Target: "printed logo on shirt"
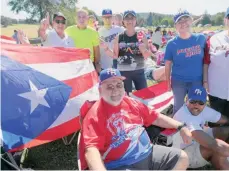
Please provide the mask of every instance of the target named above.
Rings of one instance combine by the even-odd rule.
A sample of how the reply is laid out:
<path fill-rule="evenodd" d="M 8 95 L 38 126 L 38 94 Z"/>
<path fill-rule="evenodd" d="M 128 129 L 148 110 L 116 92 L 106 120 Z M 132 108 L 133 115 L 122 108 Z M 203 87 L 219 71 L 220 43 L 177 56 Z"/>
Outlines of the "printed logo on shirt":
<path fill-rule="evenodd" d="M 220 45 L 222 46 L 218 46 L 214 49 L 214 53 L 217 53 L 219 51 L 225 51 L 225 57 L 228 57 L 229 55 L 229 45 Z"/>
<path fill-rule="evenodd" d="M 185 57 L 191 57 L 196 55 L 201 54 L 201 49 L 200 45 L 195 45 L 197 46 L 193 46 L 189 48 L 186 48 L 177 50 L 177 55 L 179 55 L 185 53 Z"/>
<path fill-rule="evenodd" d="M 106 42 L 112 42 L 115 38 L 118 33 L 116 33 L 111 35 L 110 35 L 106 37 L 101 36 L 102 39 Z"/>
<path fill-rule="evenodd" d="M 137 128 L 141 128 L 141 125 L 137 125 L 129 124 L 127 123 L 128 117 L 128 112 L 124 110 L 122 110 L 118 113 L 112 114 L 110 118 L 108 119 L 107 123 L 107 127 L 110 132 L 111 132 L 112 136 L 112 141 L 111 148 L 115 148 L 119 146 L 127 139 L 133 136 L 133 135 L 137 135 L 136 132 L 139 129 Z"/>

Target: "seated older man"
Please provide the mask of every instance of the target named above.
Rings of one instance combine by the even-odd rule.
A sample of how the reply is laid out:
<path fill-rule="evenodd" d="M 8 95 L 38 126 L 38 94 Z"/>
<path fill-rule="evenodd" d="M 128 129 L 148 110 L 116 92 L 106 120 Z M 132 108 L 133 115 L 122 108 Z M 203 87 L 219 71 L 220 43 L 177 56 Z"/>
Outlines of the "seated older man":
<path fill-rule="evenodd" d="M 182 137 L 186 143 L 190 143 L 191 141 L 190 137 L 191 135 L 187 128 L 181 123 L 150 109 L 143 104 L 125 95 L 124 85 L 123 81 L 126 77 L 122 77 L 119 70 L 109 68 L 104 70 L 100 74 L 100 83 L 99 90 L 101 99 L 94 103 L 85 116 L 82 123 L 82 132 L 79 146 L 80 148 L 80 157 L 82 169 L 101 170 L 111 169 L 120 170 L 131 169 L 136 170 L 185 170 L 188 165 L 188 159 L 186 154 L 183 150 L 156 145 L 152 145 L 144 126 L 154 125 L 165 128 L 175 128 L 179 130 Z"/>
<path fill-rule="evenodd" d="M 195 86 L 190 89 L 188 93 L 188 99 L 186 103 L 179 110 L 174 116 L 174 119 L 186 124 L 189 130 L 191 131 L 193 139 L 194 139 L 192 143 L 188 144 L 184 144 L 179 134 L 173 136 L 173 147 L 177 147 L 184 150 L 188 154 L 189 160 L 189 168 L 196 168 L 201 167 L 211 162 L 215 169 L 229 170 L 229 127 L 226 126 L 210 128 L 206 126 L 206 122 L 211 122 L 220 124 L 224 124 L 229 123 L 229 120 L 218 112 L 206 106 L 207 96 L 206 90 L 201 86 Z"/>

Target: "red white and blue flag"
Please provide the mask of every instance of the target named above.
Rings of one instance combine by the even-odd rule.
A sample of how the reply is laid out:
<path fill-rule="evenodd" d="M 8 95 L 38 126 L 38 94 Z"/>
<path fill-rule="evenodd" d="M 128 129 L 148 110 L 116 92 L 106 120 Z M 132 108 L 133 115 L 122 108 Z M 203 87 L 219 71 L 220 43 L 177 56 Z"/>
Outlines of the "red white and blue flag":
<path fill-rule="evenodd" d="M 159 83 L 141 90 L 139 90 L 130 95 L 132 96 L 132 97 L 139 100 L 152 109 L 156 110 L 157 112 L 161 112 L 170 105 L 173 104 L 174 100 L 173 98 L 173 94 L 170 90 L 170 92 L 167 91 L 167 83 L 165 82 L 161 82 Z"/>
<path fill-rule="evenodd" d="M 61 138 L 74 132 L 80 129 L 79 118 L 79 109 L 86 100 L 95 100 L 99 98 L 98 89 L 98 77 L 96 72 L 90 59 L 90 52 L 86 49 L 41 47 L 20 45 L 5 43 L 1 40 L 1 135 L 3 142 L 3 146 L 6 151 L 15 151 L 35 146 Z"/>

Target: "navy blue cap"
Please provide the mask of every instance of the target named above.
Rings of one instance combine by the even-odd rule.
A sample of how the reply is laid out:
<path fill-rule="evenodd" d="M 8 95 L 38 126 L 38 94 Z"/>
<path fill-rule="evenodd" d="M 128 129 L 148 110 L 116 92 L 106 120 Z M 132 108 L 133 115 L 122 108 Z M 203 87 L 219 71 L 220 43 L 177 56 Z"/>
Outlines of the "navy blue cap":
<path fill-rule="evenodd" d="M 194 100 L 198 100 L 203 102 L 206 103 L 207 99 L 207 94 L 206 89 L 202 86 L 194 86 L 190 88 L 188 92 L 188 99 L 189 101 Z"/>
<path fill-rule="evenodd" d="M 100 83 L 101 83 L 106 80 L 112 78 L 117 78 L 123 80 L 126 78 L 122 76 L 121 75 L 121 74 L 119 70 L 111 68 L 107 68 L 109 69 L 102 70 L 100 73 Z"/>
<path fill-rule="evenodd" d="M 102 16 L 112 16 L 112 10 L 110 9 L 104 9 L 102 12 Z"/>
<path fill-rule="evenodd" d="M 184 10 L 185 11 L 179 11 L 176 15 L 175 13 L 174 20 L 175 25 L 179 20 L 181 18 L 185 16 L 192 18 L 192 16 L 188 11 Z"/>
<path fill-rule="evenodd" d="M 125 11 L 123 16 L 124 18 L 129 14 L 134 15 L 132 16 L 136 17 L 136 15 L 135 11 L 131 10 L 126 10 L 128 11 Z"/>

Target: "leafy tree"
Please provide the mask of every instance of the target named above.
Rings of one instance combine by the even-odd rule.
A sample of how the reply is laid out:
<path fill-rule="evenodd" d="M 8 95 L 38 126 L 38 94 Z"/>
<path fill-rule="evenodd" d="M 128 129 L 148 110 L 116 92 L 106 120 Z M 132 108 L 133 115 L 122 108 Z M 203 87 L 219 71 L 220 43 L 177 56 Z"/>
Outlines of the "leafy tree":
<path fill-rule="evenodd" d="M 32 19 L 36 18 L 40 20 L 44 18 L 47 11 L 48 12 L 51 14 L 52 14 L 57 11 L 60 7 L 64 7 L 67 9 L 71 9 L 76 7 L 75 5 L 77 1 L 78 0 L 9 0 L 8 4 L 11 8 L 11 11 L 18 13 L 22 11 L 24 11 L 30 15 L 30 17 L 28 18 Z"/>
<path fill-rule="evenodd" d="M 202 23 L 203 25 L 210 24 L 211 24 L 211 20 L 210 16 L 207 12 L 206 10 L 205 13 L 203 16 Z"/>
<path fill-rule="evenodd" d="M 222 13 L 217 13 L 216 15 L 212 17 L 212 24 L 217 26 L 222 25 L 223 25 L 224 15 L 226 14 Z"/>
<path fill-rule="evenodd" d="M 151 12 L 150 12 L 146 20 L 147 26 L 152 26 L 153 17 Z"/>

